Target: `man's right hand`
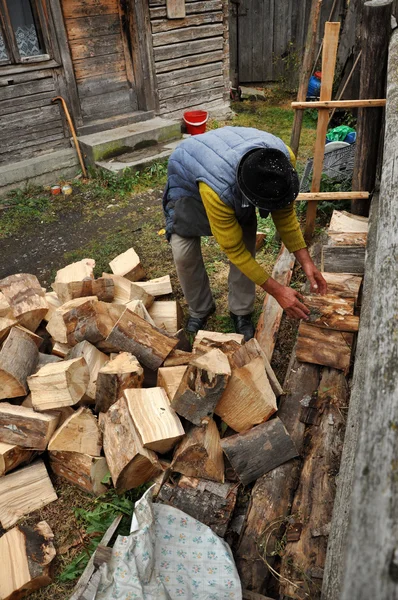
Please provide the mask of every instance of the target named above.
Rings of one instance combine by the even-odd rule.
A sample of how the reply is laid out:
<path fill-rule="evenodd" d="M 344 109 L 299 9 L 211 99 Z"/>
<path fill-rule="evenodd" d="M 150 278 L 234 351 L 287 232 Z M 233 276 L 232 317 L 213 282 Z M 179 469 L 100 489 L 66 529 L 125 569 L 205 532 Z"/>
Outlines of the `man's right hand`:
<path fill-rule="evenodd" d="M 289 317 L 300 319 L 308 320 L 308 316 L 310 311 L 301 301 L 303 298 L 300 293 L 290 287 L 282 285 L 272 278 L 269 278 L 261 287 L 268 293 L 274 297 Z"/>

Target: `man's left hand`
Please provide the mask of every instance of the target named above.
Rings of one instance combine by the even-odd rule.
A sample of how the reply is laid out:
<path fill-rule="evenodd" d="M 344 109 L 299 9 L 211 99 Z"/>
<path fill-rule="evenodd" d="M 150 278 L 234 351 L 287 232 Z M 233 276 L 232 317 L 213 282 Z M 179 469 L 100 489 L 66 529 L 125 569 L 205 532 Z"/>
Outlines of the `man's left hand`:
<path fill-rule="evenodd" d="M 310 283 L 310 289 L 311 293 L 316 293 L 322 295 L 327 294 L 327 283 L 321 273 L 317 268 L 314 263 L 311 262 L 303 265 L 303 269 Z"/>

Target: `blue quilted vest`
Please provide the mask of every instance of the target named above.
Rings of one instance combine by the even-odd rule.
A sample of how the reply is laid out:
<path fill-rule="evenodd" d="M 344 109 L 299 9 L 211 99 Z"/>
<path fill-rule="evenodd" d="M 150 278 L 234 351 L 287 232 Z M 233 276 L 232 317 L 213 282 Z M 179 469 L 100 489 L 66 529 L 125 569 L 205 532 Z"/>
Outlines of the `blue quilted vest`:
<path fill-rule="evenodd" d="M 163 199 L 163 205 L 166 218 L 166 229 L 168 237 L 173 233 L 186 237 L 211 235 L 210 225 L 199 192 L 199 182 L 206 182 L 223 202 L 234 209 L 238 221 L 242 227 L 252 224 L 255 219 L 255 209 L 240 193 L 236 183 L 237 168 L 243 155 L 254 148 L 274 148 L 284 152 L 290 161 L 290 156 L 287 147 L 281 139 L 269 133 L 252 128 L 236 127 L 228 126 L 189 138 L 183 141 L 171 155 L 168 164 L 168 180 Z M 268 216 L 267 212 L 261 216 Z"/>

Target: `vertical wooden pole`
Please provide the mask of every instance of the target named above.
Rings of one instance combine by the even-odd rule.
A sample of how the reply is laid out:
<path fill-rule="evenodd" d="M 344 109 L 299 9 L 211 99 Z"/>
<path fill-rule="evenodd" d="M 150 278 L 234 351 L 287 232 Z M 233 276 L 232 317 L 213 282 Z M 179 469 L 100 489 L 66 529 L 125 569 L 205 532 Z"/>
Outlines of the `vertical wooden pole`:
<path fill-rule="evenodd" d="M 361 35 L 362 53 L 360 79 L 360 99 L 376 97 L 384 97 L 385 93 L 388 47 L 390 37 L 392 0 L 374 0 L 364 2 Z M 372 110 L 366 109 L 358 109 L 357 139 L 352 188 L 359 191 L 373 191 L 375 184 L 383 116 L 383 108 L 373 108 Z M 370 204 L 370 200 L 353 200 L 351 207 L 354 214 L 368 216 Z"/>
<path fill-rule="evenodd" d="M 305 101 L 307 96 L 308 85 L 315 53 L 315 45 L 322 0 L 312 0 L 311 10 L 305 48 L 302 66 L 301 69 L 299 86 L 297 96 L 297 101 Z M 294 154 L 297 156 L 299 146 L 304 110 L 296 110 L 294 116 L 293 126 L 291 135 L 290 146 Z"/>
<path fill-rule="evenodd" d="M 331 100 L 335 70 L 340 27 L 340 22 L 326 22 L 325 29 L 324 42 L 322 60 L 322 81 L 320 95 L 320 100 L 323 101 Z M 325 142 L 329 119 L 329 109 L 319 109 L 316 139 L 313 164 L 313 175 L 311 188 L 311 192 L 319 192 L 320 188 L 324 157 Z M 311 239 L 314 231 L 317 208 L 317 202 L 309 202 L 307 208 L 305 234 L 307 240 Z"/>

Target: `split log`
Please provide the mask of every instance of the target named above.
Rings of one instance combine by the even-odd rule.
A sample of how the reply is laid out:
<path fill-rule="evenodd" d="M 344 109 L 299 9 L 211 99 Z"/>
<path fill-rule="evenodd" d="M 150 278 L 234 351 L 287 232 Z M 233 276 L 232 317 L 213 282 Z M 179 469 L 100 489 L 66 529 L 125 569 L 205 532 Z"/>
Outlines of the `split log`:
<path fill-rule="evenodd" d="M 161 387 L 146 389 L 128 389 L 124 391 L 124 396 L 127 402 L 131 417 L 140 440 L 141 444 L 146 448 L 162 454 L 166 453 L 172 449 L 185 433 L 179 418 L 171 407 L 165 391 Z"/>
<path fill-rule="evenodd" d="M 13 312 L 11 307 L 4 294 L 0 291 L 0 317 L 3 318 L 13 319 Z"/>
<path fill-rule="evenodd" d="M 30 337 L 22 331 L 14 327 L 10 332 L 0 352 L 0 399 L 19 397 L 27 395 L 28 391 L 27 380 L 28 376 L 34 371 L 38 358 L 38 350 L 36 345 Z"/>
<path fill-rule="evenodd" d="M 186 364 L 181 366 L 163 367 L 158 369 L 157 385 L 165 390 L 170 402 L 172 401 L 176 393 L 184 375 L 187 368 Z"/>
<path fill-rule="evenodd" d="M 98 371 L 96 386 L 96 397 L 95 395 L 96 404 L 95 409 L 97 413 L 101 412 L 105 413 L 113 403 L 114 404 L 122 395 L 124 390 L 131 388 L 138 388 L 142 387 L 144 377 L 144 373 L 143 369 L 135 357 L 131 353 L 123 352 L 111 360 Z"/>
<path fill-rule="evenodd" d="M 344 233 L 328 232 L 328 245 L 333 246 L 361 246 L 365 247 L 367 242 L 367 232 L 361 233 L 350 232 L 348 233 Z"/>
<path fill-rule="evenodd" d="M 221 398 L 216 407 L 215 412 L 226 423 L 235 431 L 242 432 L 269 419 L 277 411 L 276 397 L 272 389 L 265 371 L 264 362 L 261 356 L 253 359 L 247 364 L 239 368 L 232 369 L 232 375 L 226 388 Z"/>
<path fill-rule="evenodd" d="M 144 287 L 138 285 L 138 283 L 133 282 L 126 278 L 119 275 L 103 273 L 102 277 L 113 281 L 114 285 L 114 302 L 116 303 L 125 305 L 133 300 L 141 300 L 147 309 L 149 308 L 154 301 L 154 297 L 147 292 Z"/>
<path fill-rule="evenodd" d="M 345 376 L 337 370 L 324 368 L 316 401 L 316 408 L 319 414 L 319 425 L 312 425 L 306 432 L 306 452 L 299 486 L 295 494 L 291 512 L 293 522 L 288 526 L 287 533 L 288 541 L 284 549 L 281 568 L 281 595 L 300 600 L 310 597 L 312 599 L 320 598 L 320 590 L 325 562 L 328 537 L 332 516 L 336 485 L 335 478 L 338 472 L 344 439 L 345 419 L 342 410 L 347 406 L 348 390 Z M 298 533 L 294 541 L 289 541 L 289 532 L 294 528 Z"/>
<path fill-rule="evenodd" d="M 90 410 L 82 407 L 78 411 L 74 412 L 55 432 L 52 436 L 47 447 L 49 451 L 73 452 L 90 455 L 94 457 L 100 456 L 102 447 L 102 442 L 97 420 Z"/>
<path fill-rule="evenodd" d="M 67 355 L 67 360 L 83 357 L 87 364 L 89 372 L 89 381 L 84 398 L 90 404 L 95 402 L 96 398 L 96 385 L 99 372 L 108 362 L 109 360 L 108 356 L 99 350 L 88 341 L 84 341 L 77 344 Z"/>
<path fill-rule="evenodd" d="M 322 329 L 311 324 L 301 322 L 299 329 L 299 334 L 297 344 L 296 353 L 298 360 L 315 364 L 327 366 L 342 370 L 346 373 L 349 371 L 354 337 L 352 333 Z"/>
<path fill-rule="evenodd" d="M 54 415 L 58 418 L 58 427 L 60 427 L 65 421 L 67 419 L 76 411 L 70 406 L 66 406 L 56 409 L 47 410 L 45 414 Z M 22 406 L 33 409 L 32 397 L 30 393 L 23 401 L 21 405 Z"/>
<path fill-rule="evenodd" d="M 178 340 L 162 332 L 126 308 L 122 315 L 115 325 L 107 338 L 106 342 L 111 344 L 120 351 L 124 351 L 132 353 L 142 364 L 155 371 L 164 361 L 177 344 Z"/>
<path fill-rule="evenodd" d="M 57 475 L 65 479 L 70 483 L 91 494 L 98 496 L 105 493 L 108 490 L 102 481 L 109 471 L 108 466 L 104 457 L 97 457 L 72 451 L 58 451 L 54 450 L 49 453 L 51 470 Z"/>
<path fill-rule="evenodd" d="M 67 328 L 64 320 L 64 316 L 68 315 L 69 312 L 75 310 L 89 311 L 90 306 L 92 310 L 93 303 L 97 302 L 97 298 L 95 297 L 78 298 L 67 302 L 55 310 L 48 323 L 46 328 L 48 332 L 55 341 L 64 344 L 68 344 Z"/>
<path fill-rule="evenodd" d="M 164 459 L 159 460 L 164 471 L 152 479 L 153 490 L 152 494 L 153 498 L 157 498 L 158 495 L 162 487 L 168 480 L 170 476 L 171 472 L 171 462 Z"/>
<path fill-rule="evenodd" d="M 131 281 L 138 281 L 145 277 L 145 272 L 141 264 L 139 257 L 132 247 L 127 250 L 127 251 L 117 256 L 109 263 L 112 273 L 122 276 Z"/>
<path fill-rule="evenodd" d="M 94 280 L 94 274 L 95 260 L 89 258 L 85 258 L 81 260 L 67 265 L 61 269 L 57 271 L 54 283 L 62 283 L 77 282 L 82 281 L 89 278 Z"/>
<path fill-rule="evenodd" d="M 201 427 L 191 427 L 176 449 L 171 466 L 171 469 L 187 476 L 206 479 L 224 483 L 224 465 L 223 454 L 220 442 L 220 435 L 215 422 L 209 417 Z"/>
<path fill-rule="evenodd" d="M 188 365 L 190 361 L 194 358 L 194 353 L 188 352 L 182 350 L 174 349 L 169 355 L 164 362 L 164 367 L 171 367 L 184 366 Z"/>
<path fill-rule="evenodd" d="M 182 477 L 177 485 L 173 485 L 166 483 L 161 488 L 158 499 L 165 504 L 179 509 L 208 526 L 218 535 L 222 537 L 225 535 L 236 504 L 238 486 L 230 483 L 224 483 L 222 484 L 204 480 Z"/>
<path fill-rule="evenodd" d="M 66 326 L 67 342 L 71 347 L 85 340 L 95 344 L 105 340 L 124 311 L 124 307 L 116 304 L 112 304 L 95 300 L 91 296 L 88 302 L 75 307 L 63 314 L 63 319 Z"/>
<path fill-rule="evenodd" d="M 48 364 L 55 363 L 62 361 L 62 358 L 58 356 L 46 354 L 39 352 L 38 362 L 37 363 L 34 372 L 35 373 L 44 366 Z"/>
<path fill-rule="evenodd" d="M 234 340 L 230 340 L 223 342 L 215 341 L 207 338 L 203 338 L 200 342 L 195 345 L 193 352 L 194 356 L 198 356 L 207 353 L 211 350 L 216 348 L 223 352 L 227 356 L 229 360 L 237 350 L 243 346 Z"/>
<path fill-rule="evenodd" d="M 188 366 L 180 385 L 175 395 L 171 404 L 174 410 L 179 414 L 196 425 L 201 425 L 204 418 L 212 416 L 217 405 L 231 377 L 231 371 L 228 359 L 219 349 L 214 349 L 209 352 L 192 360 Z"/>
<path fill-rule="evenodd" d="M 31 331 L 35 331 L 49 309 L 45 297 L 45 295 L 36 276 L 22 273 L 10 276 L 0 280 L 0 289 L 3 294 L 10 305 L 12 309 L 14 318 L 23 326 Z"/>
<path fill-rule="evenodd" d="M 267 293 L 264 299 L 262 312 L 257 325 L 255 337 L 259 343 L 270 363 L 276 342 L 277 335 L 283 314 L 283 310 L 275 299 Z M 276 281 L 282 285 L 288 286 L 292 276 L 295 261 L 295 257 L 282 245 L 280 252 L 276 261 L 272 272 L 272 276 Z"/>
<path fill-rule="evenodd" d="M 21 447 L 36 450 L 44 451 L 58 424 L 58 416 L 36 412 L 31 408 L 10 404 L 5 402 L 0 404 L 0 442 L 17 445 Z"/>
<path fill-rule="evenodd" d="M 44 339 L 40 336 L 26 328 L 21 325 L 16 325 L 15 328 L 18 329 L 28 335 L 36 345 L 38 349 L 40 348 L 43 343 Z"/>
<path fill-rule="evenodd" d="M 165 295 L 172 294 L 173 290 L 171 285 L 170 274 L 162 277 L 146 281 L 135 282 L 138 286 L 142 288 L 150 295 L 156 298 L 157 297 Z"/>
<path fill-rule="evenodd" d="M 244 433 L 231 436 L 220 441 L 223 450 L 242 483 L 246 485 L 298 455 L 297 450 L 288 432 L 280 419 L 276 417 L 270 421 L 257 426 Z"/>
<path fill-rule="evenodd" d="M 322 261 L 321 265 L 322 271 L 326 271 L 338 273 L 359 274 L 363 274 L 364 272 L 366 248 L 362 246 L 323 246 L 322 251 Z"/>
<path fill-rule="evenodd" d="M 28 383 L 32 396 L 32 403 L 35 410 L 42 411 L 75 405 L 85 395 L 89 381 L 89 370 L 83 357 L 46 365 L 36 373 L 28 378 Z"/>
<path fill-rule="evenodd" d="M 205 337 L 209 341 L 217 343 L 225 343 L 230 341 L 234 341 L 241 345 L 244 343 L 244 336 L 240 334 L 232 333 L 223 333 L 204 330 L 199 330 L 196 336 L 194 341 L 193 348 L 194 349 L 202 342 Z"/>
<path fill-rule="evenodd" d="M 342 298 L 354 298 L 355 304 L 357 303 L 360 289 L 362 281 L 362 277 L 343 273 L 337 273 L 323 272 L 322 274 L 328 285 L 328 292 L 336 295 Z"/>
<path fill-rule="evenodd" d="M 328 230 L 328 234 L 333 232 L 334 233 L 367 233 L 369 227 L 368 222 L 368 218 L 361 216 L 352 214 L 346 211 L 342 211 L 334 210 L 331 219 Z"/>
<path fill-rule="evenodd" d="M 5 317 L 0 317 L 0 343 L 7 337 L 12 327 L 16 326 L 18 322 L 19 321 Z"/>
<path fill-rule="evenodd" d="M 230 361 L 234 368 L 239 368 L 244 366 L 257 357 L 261 357 L 264 363 L 266 373 L 272 389 L 276 397 L 283 395 L 283 389 L 278 380 L 264 352 L 256 339 L 252 338 L 234 353 Z"/>
<path fill-rule="evenodd" d="M 176 349 L 187 352 L 191 352 L 192 350 L 192 344 L 188 336 L 182 327 L 181 329 L 176 332 L 173 336 L 174 337 L 178 340 L 178 345 L 177 343 Z"/>
<path fill-rule="evenodd" d="M 71 347 L 66 344 L 61 343 L 53 341 L 52 355 L 62 358 L 65 358 L 71 349 Z"/>
<path fill-rule="evenodd" d="M 141 300 L 133 300 L 129 302 L 124 306 L 127 308 L 151 324 L 151 325 L 156 326 L 155 322 L 151 316 L 150 315 L 147 309 Z"/>
<path fill-rule="evenodd" d="M 180 329 L 183 318 L 182 308 L 178 302 L 173 300 L 174 301 L 155 301 L 149 309 L 149 314 L 157 327 L 161 328 L 161 323 L 165 326 L 162 328 L 170 333 L 175 334 Z"/>
<path fill-rule="evenodd" d="M 54 313 L 56 309 L 60 307 L 62 304 L 55 291 L 51 292 L 46 292 L 45 294 L 45 298 L 48 306 L 48 310 L 46 314 L 44 315 L 43 320 L 47 322 L 50 320 Z"/>
<path fill-rule="evenodd" d="M 96 296 L 101 301 L 108 302 L 112 302 L 115 294 L 115 285 L 112 279 L 103 277 L 96 279 L 88 278 L 81 281 L 73 281 L 65 283 L 54 283 L 53 287 L 62 304 L 77 298 Z"/>
<path fill-rule="evenodd" d="M 143 447 L 133 423 L 127 403 L 126 398 L 123 397 L 109 408 L 108 412 L 103 415 L 101 423 L 103 430 L 103 443 L 105 455 L 111 475 L 114 487 L 118 490 L 128 490 L 140 486 L 156 476 L 162 471 L 162 467 L 155 453 Z"/>
<path fill-rule="evenodd" d="M 40 460 L 32 464 L 7 475 L 0 479 L 0 522 L 3 528 L 7 529 L 16 523 L 21 517 L 41 508 L 58 499 L 51 482 L 44 463 Z"/>
<path fill-rule="evenodd" d="M 316 295 L 304 297 L 304 304 L 310 309 L 310 313 L 308 317 L 308 322 L 315 326 L 326 329 L 341 331 L 354 332 L 358 331 L 359 327 L 359 317 L 354 315 L 354 299 L 341 298 L 332 294 L 328 294 L 323 296 Z"/>
<path fill-rule="evenodd" d="M 13 470 L 18 466 L 29 462 L 37 455 L 37 451 L 10 444 L 0 442 L 0 477 Z"/>
<path fill-rule="evenodd" d="M 267 593 L 273 585 L 274 577 L 267 567 L 262 556 L 263 554 L 272 568 L 277 567 L 276 561 L 283 536 L 287 517 L 290 513 L 294 493 L 297 488 L 301 464 L 300 459 L 294 458 L 259 478 L 254 485 L 244 527 L 241 534 L 235 555 L 237 564 L 243 587 L 249 588 L 261 593 Z M 299 453 L 302 452 L 305 426 L 300 420 L 300 403 L 303 398 L 310 398 L 317 393 L 319 382 L 319 368 L 314 365 L 297 362 L 294 351 L 283 388 L 288 391 L 282 396 L 278 414 L 286 427 Z"/>
<path fill-rule="evenodd" d="M 52 583 L 51 570 L 51 563 L 56 555 L 56 551 L 53 543 L 54 535 L 50 527 L 44 520 L 31 527 L 20 525 L 15 527 L 3 535 L 0 539 L 0 558 L 2 566 L 2 572 L 0 578 L 0 597 L 4 600 L 16 600 L 23 597 Z"/>

